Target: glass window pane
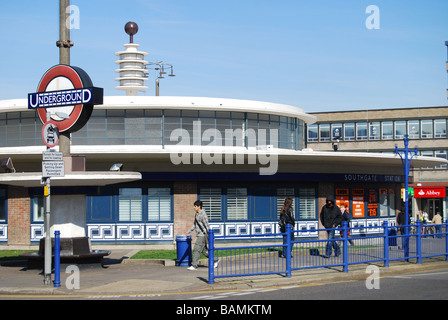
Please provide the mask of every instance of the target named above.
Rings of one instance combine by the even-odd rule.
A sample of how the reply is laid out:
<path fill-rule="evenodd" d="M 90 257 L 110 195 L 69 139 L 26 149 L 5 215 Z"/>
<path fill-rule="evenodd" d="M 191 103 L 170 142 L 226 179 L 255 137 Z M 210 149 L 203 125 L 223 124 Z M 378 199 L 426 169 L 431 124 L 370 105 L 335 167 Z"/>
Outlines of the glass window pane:
<path fill-rule="evenodd" d="M 148 188 L 148 221 L 171 221 L 171 193 L 170 188 Z"/>
<path fill-rule="evenodd" d="M 299 193 L 299 219 L 302 220 L 308 220 L 315 219 L 316 217 L 316 209 L 315 196 L 315 192 L 314 188 L 300 188 Z"/>
<path fill-rule="evenodd" d="M 403 139 L 406 134 L 406 122 L 404 121 L 396 121 L 395 124 L 395 139 Z"/>
<path fill-rule="evenodd" d="M 308 140 L 309 142 L 313 142 L 318 141 L 318 126 L 317 124 L 313 124 L 308 126 Z"/>
<path fill-rule="evenodd" d="M 434 120 L 435 131 L 434 129 L 435 134 L 434 138 L 445 138 L 447 137 L 446 133 L 447 129 L 447 120 L 445 119 L 436 119 L 437 120 Z"/>
<path fill-rule="evenodd" d="M 44 220 L 44 209 L 43 196 L 36 196 L 32 198 L 32 207 L 33 205 L 32 212 L 33 216 L 32 217 L 32 222 L 43 222 Z"/>
<path fill-rule="evenodd" d="M 393 123 L 392 121 L 388 121 L 386 122 L 382 122 L 382 139 L 385 140 L 393 139 Z"/>
<path fill-rule="evenodd" d="M 221 188 L 200 188 L 200 199 L 203 204 L 203 208 L 208 216 L 209 220 L 222 220 L 222 201 Z"/>
<path fill-rule="evenodd" d="M 379 140 L 381 136 L 380 135 L 380 122 L 370 122 L 369 125 L 369 139 L 372 140 Z"/>
<path fill-rule="evenodd" d="M 5 222 L 6 220 L 6 189 L 0 189 L 0 222 Z"/>
<path fill-rule="evenodd" d="M 247 203 L 247 188 L 227 188 L 227 216 L 228 220 L 247 220 L 248 216 Z"/>
<path fill-rule="evenodd" d="M 347 141 L 351 141 L 355 140 L 355 124 L 353 123 L 345 123 L 344 126 L 344 140 Z"/>
<path fill-rule="evenodd" d="M 367 123 L 357 123 L 356 126 L 356 139 L 359 140 L 367 140 Z"/>
<path fill-rule="evenodd" d="M 139 188 L 119 188 L 119 221 L 142 221 L 142 190 Z"/>
<path fill-rule="evenodd" d="M 416 139 L 420 138 L 420 124 L 418 120 L 412 120 L 408 121 L 408 135 L 409 139 Z"/>
<path fill-rule="evenodd" d="M 342 124 L 340 123 L 336 123 L 331 125 L 332 135 L 332 140 L 338 139 L 341 140 L 343 135 L 342 134 Z"/>
<path fill-rule="evenodd" d="M 431 120 L 421 120 L 421 138 L 433 138 L 433 121 Z"/>
<path fill-rule="evenodd" d="M 320 125 L 319 126 L 319 140 L 323 142 L 326 141 L 330 141 L 330 124 L 322 124 Z"/>

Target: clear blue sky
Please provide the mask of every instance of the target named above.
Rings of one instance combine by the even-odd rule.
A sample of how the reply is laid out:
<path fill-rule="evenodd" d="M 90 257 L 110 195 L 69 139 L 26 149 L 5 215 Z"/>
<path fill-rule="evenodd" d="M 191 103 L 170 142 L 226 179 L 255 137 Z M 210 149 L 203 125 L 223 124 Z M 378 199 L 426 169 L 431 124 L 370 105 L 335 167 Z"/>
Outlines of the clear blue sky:
<path fill-rule="evenodd" d="M 123 28 L 126 22 L 135 21 L 140 27 L 133 41 L 141 45 L 140 50 L 149 52 L 148 61 L 162 61 L 174 64 L 176 77 L 161 80 L 161 95 L 218 97 L 257 100 L 288 104 L 299 107 L 308 112 L 432 106 L 448 105 L 446 95 L 448 76 L 446 71 L 447 49 L 444 43 L 448 38 L 448 0 L 407 1 L 403 0 L 237 0 L 119 0 L 70 0 L 80 11 L 80 28 L 71 30 L 71 38 L 75 44 L 71 51 L 71 64 L 83 68 L 91 77 L 95 86 L 104 87 L 106 95 L 125 95 L 120 91 L 115 90 L 117 73 L 114 53 L 123 49 L 122 44 L 129 42 Z M 26 98 L 28 92 L 34 92 L 45 70 L 58 63 L 59 52 L 55 44 L 59 37 L 58 25 L 59 0 L 24 0 L 10 1 L 0 0 L 0 99 Z M 365 11 L 370 4 L 379 8 L 379 29 L 368 29 L 365 22 L 371 15 Z M 154 95 L 154 74 L 151 75 L 145 95 Z"/>

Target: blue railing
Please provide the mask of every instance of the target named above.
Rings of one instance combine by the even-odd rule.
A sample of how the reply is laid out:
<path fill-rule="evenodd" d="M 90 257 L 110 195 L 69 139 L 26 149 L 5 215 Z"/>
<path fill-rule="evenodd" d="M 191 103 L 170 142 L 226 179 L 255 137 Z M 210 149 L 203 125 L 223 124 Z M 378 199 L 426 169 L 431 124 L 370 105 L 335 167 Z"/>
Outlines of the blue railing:
<path fill-rule="evenodd" d="M 422 258 L 442 256 L 448 261 L 448 240 L 447 233 L 448 222 L 440 225 L 424 225 L 420 223 L 396 227 L 388 225 L 386 220 L 380 228 L 382 232 L 374 234 L 368 230 L 374 228 L 378 230 L 378 226 L 366 227 L 349 227 L 345 221 L 341 228 L 321 229 L 315 231 L 334 231 L 338 236 L 334 239 L 320 239 L 298 240 L 301 231 L 292 230 L 289 224 L 285 233 L 277 233 L 251 236 L 251 242 L 260 243 L 248 246 L 230 246 L 223 241 L 217 247 L 216 240 L 225 240 L 227 236 L 215 236 L 213 230 L 209 230 L 209 276 L 208 283 L 213 284 L 216 278 L 274 274 L 285 274 L 286 277 L 290 277 L 293 270 L 327 267 L 342 267 L 342 272 L 349 272 L 349 265 L 377 262 L 383 262 L 385 267 L 392 261 L 416 259 L 416 263 L 422 263 Z M 336 257 L 333 250 L 329 250 L 328 246 L 339 246 L 340 254 Z M 283 243 L 274 243 L 271 238 L 283 237 Z M 215 256 L 220 260 L 218 267 L 213 268 Z M 264 240 L 271 241 L 267 244 L 261 244 Z M 232 240 L 237 240 L 239 236 L 232 236 Z M 240 238 L 247 239 L 247 235 Z"/>

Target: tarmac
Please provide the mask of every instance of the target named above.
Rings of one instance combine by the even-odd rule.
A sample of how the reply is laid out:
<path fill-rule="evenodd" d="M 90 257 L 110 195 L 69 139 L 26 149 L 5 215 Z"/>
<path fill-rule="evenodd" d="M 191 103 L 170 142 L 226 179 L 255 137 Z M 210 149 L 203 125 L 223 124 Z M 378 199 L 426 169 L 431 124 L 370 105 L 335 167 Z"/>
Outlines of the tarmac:
<path fill-rule="evenodd" d="M 23 298 L 48 297 L 52 299 L 77 297 L 82 298 L 90 298 L 127 297 L 143 295 L 154 295 L 169 296 L 178 293 L 218 292 L 281 287 L 297 285 L 306 285 L 359 280 L 366 280 L 372 273 L 366 272 L 367 264 L 351 265 L 348 272 L 343 272 L 341 267 L 294 270 L 290 279 L 283 274 L 221 278 L 215 279 L 215 284 L 208 284 L 208 269 L 204 260 L 196 271 L 190 271 L 185 267 L 176 266 L 173 260 L 140 260 L 128 259 L 134 254 L 136 250 L 124 249 L 112 249 L 110 255 L 104 258 L 104 267 L 80 268 L 78 279 L 75 273 L 61 264 L 60 281 L 60 287 L 55 287 L 53 283 L 55 275 L 52 273 L 52 282 L 49 286 L 43 283 L 44 278 L 41 270 L 27 269 L 23 261 L 4 263 L 0 266 L 0 299 L 11 298 Z M 422 265 L 414 262 L 390 262 L 389 267 L 384 267 L 382 263 L 374 264 L 379 267 L 380 277 L 423 272 L 434 270 L 448 269 L 448 262 L 441 259 L 423 259 Z"/>

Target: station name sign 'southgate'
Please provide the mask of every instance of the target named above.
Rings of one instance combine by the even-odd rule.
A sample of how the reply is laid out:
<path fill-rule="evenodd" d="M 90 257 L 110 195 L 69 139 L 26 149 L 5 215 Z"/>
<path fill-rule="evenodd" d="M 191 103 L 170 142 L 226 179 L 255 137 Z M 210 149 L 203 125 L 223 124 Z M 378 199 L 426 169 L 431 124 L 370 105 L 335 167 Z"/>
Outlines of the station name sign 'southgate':
<path fill-rule="evenodd" d="M 63 65 L 56 65 L 49 69 L 43 76 L 39 83 L 37 93 L 28 93 L 28 109 L 36 109 L 40 119 L 43 124 L 51 123 L 57 127 L 58 132 L 64 132 L 68 133 L 75 132 L 82 128 L 90 118 L 94 104 L 103 104 L 103 89 L 95 87 L 87 73 L 79 67 Z"/>

